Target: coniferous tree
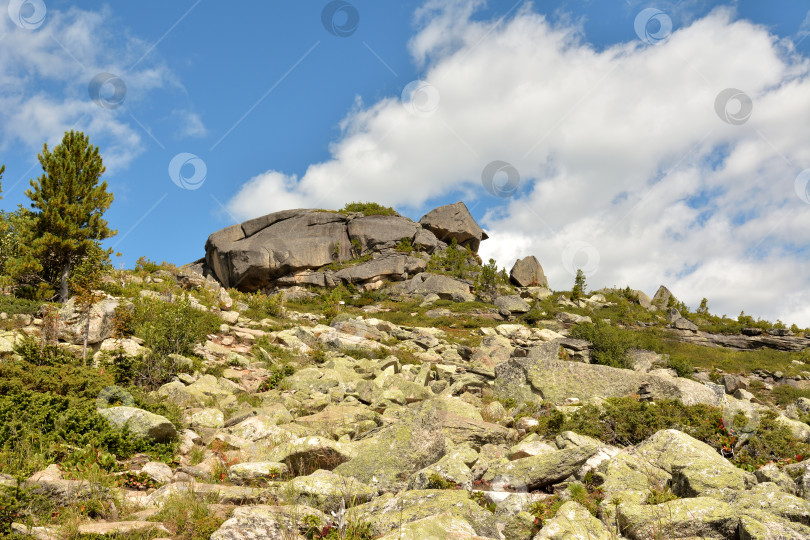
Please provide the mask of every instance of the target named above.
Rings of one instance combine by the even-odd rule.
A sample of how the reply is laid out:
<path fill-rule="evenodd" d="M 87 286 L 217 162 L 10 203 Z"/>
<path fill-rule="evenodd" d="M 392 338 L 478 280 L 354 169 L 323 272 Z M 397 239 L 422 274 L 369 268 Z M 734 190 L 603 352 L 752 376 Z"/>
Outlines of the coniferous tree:
<path fill-rule="evenodd" d="M 0 180 L 2 180 L 2 177 L 5 170 L 5 165 L 1 165 L 3 166 L 0 166 Z M 0 193 L 2 193 L 2 185 L 0 182 Z M 0 199 L 2 199 L 2 196 L 0 196 Z"/>
<path fill-rule="evenodd" d="M 36 180 L 30 180 L 31 188 L 25 192 L 30 199 L 34 217 L 33 238 L 25 253 L 25 264 L 41 273 L 45 280 L 58 287 L 59 301 L 66 302 L 69 296 L 69 280 L 72 268 L 94 246 L 98 246 L 100 241 L 115 235 L 116 231 L 110 229 L 103 215 L 113 201 L 113 195 L 107 191 L 107 183 L 100 178 L 105 171 L 98 147 L 91 145 L 87 136 L 83 132 L 69 131 L 64 136 L 60 144 L 49 150 L 47 142 L 38 158 L 45 173 Z"/>
<path fill-rule="evenodd" d="M 571 300 L 576 301 L 580 299 L 585 293 L 586 281 L 586 277 L 582 269 L 578 269 L 575 277 L 575 281 L 571 296 Z"/>

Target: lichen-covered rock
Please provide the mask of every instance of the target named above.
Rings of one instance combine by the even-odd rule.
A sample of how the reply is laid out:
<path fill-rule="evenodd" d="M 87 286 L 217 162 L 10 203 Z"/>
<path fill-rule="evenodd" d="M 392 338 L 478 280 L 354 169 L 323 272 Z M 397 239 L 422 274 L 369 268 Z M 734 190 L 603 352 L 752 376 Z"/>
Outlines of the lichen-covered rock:
<path fill-rule="evenodd" d="M 211 428 L 215 429 L 224 426 L 224 414 L 220 409 L 209 408 L 192 413 L 187 423 L 193 428 Z"/>
<path fill-rule="evenodd" d="M 326 516 L 321 512 L 313 508 L 298 505 L 294 508 L 281 506 L 255 506 L 239 507 L 235 509 L 231 518 L 224 522 L 220 528 L 211 536 L 211 540 L 305 540 L 297 531 L 303 517 L 309 515 L 316 516 L 323 522 L 327 522 Z"/>
<path fill-rule="evenodd" d="M 372 439 L 365 441 L 354 458 L 333 469 L 338 474 L 354 478 L 381 491 L 397 491 L 405 487 L 411 474 L 439 460 L 445 453 L 445 440 L 435 416 L 427 414 L 415 414 L 410 412 L 397 423 L 381 429 Z"/>
<path fill-rule="evenodd" d="M 237 406 L 236 394 L 244 391 L 237 385 L 231 381 L 211 375 L 204 375 L 193 383 L 187 386 L 178 381 L 165 384 L 157 390 L 157 396 L 181 407 L 207 407 L 214 404 L 223 411 Z"/>
<path fill-rule="evenodd" d="M 740 514 L 750 514 L 756 517 L 758 512 L 768 513 L 792 522 L 810 525 L 810 502 L 782 491 L 775 483 L 762 483 L 747 491 L 739 491 L 729 496 L 729 501 L 732 507 Z"/>
<path fill-rule="evenodd" d="M 532 456 L 496 465 L 488 469 L 482 479 L 497 489 L 518 489 L 535 490 L 561 481 L 575 473 L 591 456 L 595 454 L 598 448 L 594 446 L 581 446 Z"/>
<path fill-rule="evenodd" d="M 546 401 L 560 403 L 569 398 L 587 399 L 621 397 L 637 394 L 643 385 L 654 399 L 677 399 L 687 405 L 700 404 L 717 405 L 717 396 L 706 386 L 688 379 L 638 372 L 601 365 L 559 360 L 561 342 L 555 340 L 531 347 L 527 357 L 511 357 L 505 365 L 500 365 L 496 370 L 497 378 L 494 382 L 494 391 L 500 396 L 531 400 L 536 393 Z"/>
<path fill-rule="evenodd" d="M 529 304 L 518 295 L 511 295 L 507 296 L 501 296 L 495 299 L 494 303 L 499 309 L 518 314 L 527 313 L 531 308 Z"/>
<path fill-rule="evenodd" d="M 665 489 L 672 476 L 664 470 L 653 465 L 639 456 L 627 451 L 623 451 L 612 458 L 602 463 L 598 468 L 598 474 L 604 480 L 600 487 L 604 494 L 602 506 L 606 511 L 612 511 L 612 503 L 616 500 L 627 503 L 644 504 L 653 489 L 660 491 Z"/>
<path fill-rule="evenodd" d="M 619 526 L 625 536 L 633 540 L 647 540 L 651 538 L 684 538 L 697 537 L 707 539 L 727 540 L 735 538 L 739 521 L 738 515 L 733 508 L 723 501 L 706 497 L 697 497 L 686 499 L 679 499 L 656 505 L 621 504 L 617 509 L 617 515 Z"/>
<path fill-rule="evenodd" d="M 372 537 L 386 534 L 412 522 L 443 514 L 449 514 L 462 519 L 469 523 L 477 535 L 489 538 L 499 538 L 493 514 L 481 507 L 469 498 L 468 492 L 461 490 L 415 490 L 401 492 L 396 495 L 386 494 L 352 510 L 352 516 L 359 521 L 370 523 Z"/>
<path fill-rule="evenodd" d="M 294 500 L 290 502 L 311 504 L 326 512 L 335 512 L 342 504 L 347 508 L 368 502 L 377 494 L 376 490 L 352 478 L 347 478 L 325 470 L 318 470 L 307 476 L 300 476 L 288 482 L 280 491 L 283 495 L 291 492 Z"/>
<path fill-rule="evenodd" d="M 286 464 L 277 462 L 249 462 L 232 465 L 228 471 L 228 480 L 234 484 L 239 485 L 265 485 L 270 482 L 276 481 L 287 476 L 289 470 Z"/>
<path fill-rule="evenodd" d="M 313 433 L 330 437 L 338 438 L 344 435 L 354 437 L 360 433 L 376 427 L 381 423 L 378 413 L 368 407 L 361 405 L 354 406 L 336 405 L 329 405 L 324 410 L 312 415 L 295 418 L 296 423 L 306 427 Z"/>
<path fill-rule="evenodd" d="M 134 407 L 119 406 L 102 409 L 98 409 L 99 414 L 105 418 L 111 425 L 120 428 L 126 427 L 132 435 L 138 438 L 161 442 L 165 442 L 177 438 L 177 431 L 174 425 L 165 417 Z"/>
<path fill-rule="evenodd" d="M 301 437 L 279 445 L 270 452 L 268 460 L 287 464 L 295 475 L 304 474 L 320 469 L 331 470 L 351 459 L 351 455 L 346 447 L 330 439 L 314 436 Z"/>
<path fill-rule="evenodd" d="M 592 516 L 589 511 L 579 504 L 573 501 L 568 501 L 561 506 L 554 517 L 543 524 L 541 531 L 535 536 L 533 540 L 611 540 L 615 537 L 608 530 L 601 521 Z"/>
<path fill-rule="evenodd" d="M 444 513 L 407 523 L 397 530 L 383 536 L 379 540 L 475 540 L 483 538 L 476 534 L 475 529 L 464 519 L 451 513 Z"/>
<path fill-rule="evenodd" d="M 684 497 L 693 497 L 705 495 L 718 496 L 729 490 L 744 490 L 756 483 L 755 476 L 736 467 L 720 455 L 710 446 L 682 432 L 670 429 L 659 431 L 636 447 L 637 454 L 648 462 L 672 475 L 672 489 L 675 494 Z"/>
<path fill-rule="evenodd" d="M 470 467 L 478 459 L 478 453 L 469 446 L 464 445 L 449 452 L 437 462 L 416 472 L 410 479 L 408 489 L 415 490 L 422 489 L 439 488 L 440 486 L 433 485 L 437 478 L 451 486 L 457 486 L 468 490 L 472 488 L 472 471 Z"/>

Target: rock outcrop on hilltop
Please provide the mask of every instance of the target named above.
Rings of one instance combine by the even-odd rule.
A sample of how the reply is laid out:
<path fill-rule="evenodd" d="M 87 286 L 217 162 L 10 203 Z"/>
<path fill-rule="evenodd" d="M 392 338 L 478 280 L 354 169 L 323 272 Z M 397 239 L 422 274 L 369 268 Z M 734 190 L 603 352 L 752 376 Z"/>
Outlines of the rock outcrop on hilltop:
<path fill-rule="evenodd" d="M 406 217 L 395 215 L 364 215 L 360 213 L 340 213 L 308 209 L 284 210 L 214 232 L 207 240 L 205 261 L 210 272 L 225 286 L 254 292 L 268 287 L 299 285 L 334 286 L 343 282 L 377 287 L 383 281 L 401 281 L 425 270 L 430 253 L 447 248 L 453 241 L 476 252 L 486 234 L 476 222 L 463 202 L 434 209 L 417 223 Z"/>

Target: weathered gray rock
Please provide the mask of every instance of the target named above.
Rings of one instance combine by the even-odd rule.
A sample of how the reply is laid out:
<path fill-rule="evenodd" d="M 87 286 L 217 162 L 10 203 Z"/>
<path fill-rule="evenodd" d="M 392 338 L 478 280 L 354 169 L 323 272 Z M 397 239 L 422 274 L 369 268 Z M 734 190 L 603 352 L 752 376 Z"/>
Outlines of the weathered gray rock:
<path fill-rule="evenodd" d="M 114 313 L 119 304 L 119 300 L 112 298 L 106 298 L 92 305 L 89 313 L 90 321 L 87 327 L 87 315 L 76 304 L 75 296 L 66 302 L 59 312 L 59 339 L 75 344 L 82 344 L 86 329 L 88 333 L 88 344 L 94 345 L 100 343 L 112 335 Z"/>
<path fill-rule="evenodd" d="M 370 523 L 372 537 L 374 537 L 398 530 L 407 524 L 448 513 L 469 523 L 477 535 L 488 538 L 499 538 L 493 514 L 482 508 L 469 498 L 468 492 L 461 490 L 415 490 L 404 491 L 395 495 L 385 494 L 363 505 L 355 507 L 353 514 L 359 521 Z M 438 536 L 438 538 L 447 538 L 447 536 Z"/>
<path fill-rule="evenodd" d="M 401 285 L 401 289 L 408 294 L 417 295 L 423 295 L 436 294 L 442 299 L 460 301 L 465 301 L 474 300 L 475 298 L 470 291 L 470 285 L 466 282 L 442 275 L 427 273 L 420 273 Z"/>
<path fill-rule="evenodd" d="M 616 537 L 611 534 L 602 522 L 591 515 L 587 509 L 572 500 L 561 506 L 554 517 L 546 522 L 540 532 L 535 536 L 534 540 L 611 540 Z"/>
<path fill-rule="evenodd" d="M 277 212 L 217 231 L 208 238 L 206 245 L 206 262 L 220 282 L 227 287 L 236 287 L 242 290 L 254 291 L 270 285 L 276 278 L 302 270 L 318 268 L 337 260 L 347 260 L 351 258 L 351 242 L 347 232 L 348 216 L 336 213 L 297 209 Z"/>
<path fill-rule="evenodd" d="M 652 299 L 652 304 L 659 308 L 663 309 L 667 307 L 669 304 L 670 299 L 674 297 L 670 290 L 662 284 L 654 295 Z"/>
<path fill-rule="evenodd" d="M 379 251 L 393 248 L 403 239 L 412 240 L 417 233 L 421 229 L 420 225 L 407 218 L 399 216 L 386 216 L 377 215 L 373 216 L 363 216 L 349 221 L 347 228 L 348 235 L 361 249 L 360 255 L 370 251 Z"/>
<path fill-rule="evenodd" d="M 477 252 L 481 241 L 489 237 L 476 222 L 463 202 L 453 204 L 440 207 L 433 210 L 421 218 L 419 222 L 424 228 L 432 232 L 439 240 L 448 244 L 455 240 L 460 246 L 468 246 L 473 252 Z"/>
<path fill-rule="evenodd" d="M 637 454 L 648 462 L 672 475 L 672 489 L 675 494 L 684 497 L 714 496 L 719 497 L 732 490 L 744 490 L 754 485 L 757 481 L 753 475 L 734 466 L 708 445 L 680 431 L 669 429 L 658 432 L 636 447 Z"/>
<path fill-rule="evenodd" d="M 560 342 L 555 340 L 531 348 L 527 357 L 513 357 L 496 368 L 497 377 L 494 382 L 494 389 L 499 396 L 525 400 L 537 395 L 548 401 L 560 403 L 569 398 L 577 398 L 581 400 L 627 396 L 637 394 L 643 385 L 654 399 L 678 399 L 686 404 L 717 404 L 717 396 L 708 387 L 692 380 L 662 375 L 643 373 L 601 365 L 559 360 Z"/>
<path fill-rule="evenodd" d="M 293 493 L 294 500 L 289 502 L 310 504 L 326 512 L 336 512 L 341 505 L 347 508 L 368 502 L 377 494 L 377 490 L 370 487 L 352 478 L 346 478 L 327 470 L 318 470 L 307 476 L 300 476 L 288 482 L 287 486 L 281 488 L 281 493 Z"/>
<path fill-rule="evenodd" d="M 445 441 L 435 416 L 410 413 L 396 423 L 381 429 L 374 437 L 364 441 L 354 458 L 336 467 L 334 472 L 343 476 L 352 477 L 381 491 L 395 492 L 407 485 L 410 475 L 421 469 L 438 461 L 446 452 Z"/>
<path fill-rule="evenodd" d="M 735 538 L 739 519 L 733 508 L 723 501 L 706 497 L 679 499 L 656 505 L 621 504 L 617 509 L 619 526 L 625 535 L 632 540 L 645 540 L 655 537 L 663 531 L 670 531 L 665 534 L 667 538 L 690 538 L 694 537 L 723 540 Z"/>
<path fill-rule="evenodd" d="M 427 266 L 427 260 L 402 254 L 388 254 L 367 262 L 345 268 L 334 273 L 334 278 L 349 283 L 373 282 L 379 280 L 399 281 L 411 275 L 424 271 Z"/>
<path fill-rule="evenodd" d="M 126 426 L 130 433 L 139 438 L 163 442 L 177 438 L 177 431 L 174 425 L 165 417 L 134 407 L 121 406 L 102 409 L 98 409 L 99 414 L 105 418 L 109 423 L 116 427 L 122 428 Z"/>
<path fill-rule="evenodd" d="M 678 330 L 684 330 L 694 332 L 698 332 L 698 326 L 684 317 L 680 317 L 671 323 L 672 327 Z"/>
<path fill-rule="evenodd" d="M 286 464 L 277 462 L 247 462 L 233 465 L 228 469 L 228 480 L 237 485 L 243 485 L 256 486 L 265 485 L 270 482 L 280 480 L 287 476 L 289 470 Z"/>
<path fill-rule="evenodd" d="M 482 479 L 498 490 L 535 490 L 561 481 L 575 473 L 587 460 L 597 452 L 597 446 L 581 446 L 535 455 L 496 465 L 488 469 Z"/>
<path fill-rule="evenodd" d="M 296 475 L 309 473 L 318 469 L 332 470 L 351 458 L 351 454 L 340 443 L 321 437 L 311 436 L 309 437 L 302 437 L 280 445 L 273 449 L 268 456 L 268 460 L 287 464 Z"/>
<path fill-rule="evenodd" d="M 519 296 L 517 295 L 512 295 L 508 296 L 501 296 L 495 299 L 494 304 L 499 308 L 508 312 L 521 314 L 526 313 L 531 309 L 530 305 Z"/>
<path fill-rule="evenodd" d="M 328 522 L 326 516 L 320 511 L 310 507 L 297 504 L 294 508 L 290 506 L 257 506 L 237 507 L 234 511 L 232 517 L 223 523 L 221 527 L 211 536 L 211 540 L 305 540 L 297 531 L 304 516 L 311 515 L 318 517 L 322 523 Z"/>
<path fill-rule="evenodd" d="M 533 256 L 528 256 L 522 259 L 518 259 L 513 266 L 510 272 L 510 281 L 514 284 L 520 287 L 548 287 L 548 281 L 538 260 Z"/>

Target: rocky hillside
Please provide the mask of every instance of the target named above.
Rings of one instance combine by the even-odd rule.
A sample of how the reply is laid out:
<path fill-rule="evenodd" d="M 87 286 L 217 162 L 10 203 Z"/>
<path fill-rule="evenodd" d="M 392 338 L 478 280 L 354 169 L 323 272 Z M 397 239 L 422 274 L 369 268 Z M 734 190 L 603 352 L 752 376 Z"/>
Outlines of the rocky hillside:
<path fill-rule="evenodd" d="M 664 286 L 651 298 L 640 291 L 606 289 L 585 294 L 549 290 L 541 264 L 532 255 L 518 261 L 509 274 L 479 260 L 475 251 L 486 236 L 461 203 L 429 212 L 419 223 L 397 215 L 294 210 L 272 214 L 210 235 L 204 260 L 181 268 L 142 261 L 136 269 L 110 275 L 92 300 L 77 298 L 62 306 L 44 306 L 3 296 L 0 306 L 0 535 L 37 538 L 394 539 L 810 539 L 810 375 L 805 332 L 761 321 L 728 319 L 686 309 Z"/>

